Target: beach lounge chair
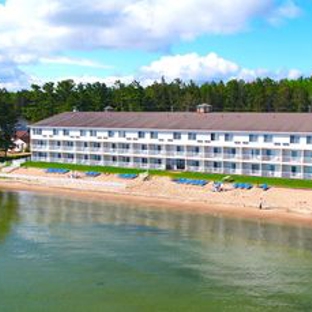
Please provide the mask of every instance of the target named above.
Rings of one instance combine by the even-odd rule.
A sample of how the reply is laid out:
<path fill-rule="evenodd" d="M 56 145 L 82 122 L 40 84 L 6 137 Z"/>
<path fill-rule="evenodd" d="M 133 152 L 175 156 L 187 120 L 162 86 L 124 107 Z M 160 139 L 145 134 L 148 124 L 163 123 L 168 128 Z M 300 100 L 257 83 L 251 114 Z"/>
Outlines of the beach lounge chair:
<path fill-rule="evenodd" d="M 84 174 L 88 177 L 96 177 L 100 175 L 101 173 L 93 171 L 89 171 Z"/>
<path fill-rule="evenodd" d="M 118 177 L 124 179 L 134 179 L 138 177 L 138 175 L 136 174 L 119 174 Z"/>

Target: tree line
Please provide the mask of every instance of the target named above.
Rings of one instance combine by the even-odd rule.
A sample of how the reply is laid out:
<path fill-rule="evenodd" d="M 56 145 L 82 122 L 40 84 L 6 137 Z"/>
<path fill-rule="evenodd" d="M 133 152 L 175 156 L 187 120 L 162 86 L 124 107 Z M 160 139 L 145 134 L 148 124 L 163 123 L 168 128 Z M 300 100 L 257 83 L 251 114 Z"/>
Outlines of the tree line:
<path fill-rule="evenodd" d="M 61 81 L 57 83 L 49 82 L 42 85 L 32 85 L 30 89 L 14 92 L 3 90 L 0 94 L 0 102 L 4 101 L 8 107 L 12 105 L 17 115 L 25 118 L 31 122 L 35 122 L 61 112 L 77 110 L 78 111 L 102 111 L 108 106 L 113 107 L 115 111 L 194 111 L 199 103 L 208 103 L 212 105 L 214 111 L 221 112 L 307 112 L 312 104 L 312 77 L 308 78 L 300 78 L 296 80 L 285 80 L 276 81 L 269 78 L 260 79 L 250 82 L 246 82 L 242 80 L 231 80 L 225 83 L 221 81 L 197 84 L 192 81 L 186 83 L 178 79 L 167 83 L 164 78 L 159 82 L 155 82 L 151 85 L 144 87 L 137 81 L 127 84 L 117 81 L 114 85 L 109 87 L 103 83 L 76 84 L 71 80 Z"/>

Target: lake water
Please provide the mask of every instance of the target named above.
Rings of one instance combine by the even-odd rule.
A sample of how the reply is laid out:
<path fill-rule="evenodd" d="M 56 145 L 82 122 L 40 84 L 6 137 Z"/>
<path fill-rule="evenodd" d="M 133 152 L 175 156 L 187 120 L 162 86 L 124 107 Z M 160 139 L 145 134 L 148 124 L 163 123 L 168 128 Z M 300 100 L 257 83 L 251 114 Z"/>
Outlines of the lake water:
<path fill-rule="evenodd" d="M 25 192 L 2 192 L 0 196 L 0 312 L 48 311 L 110 311 L 171 311 L 312 311 L 312 230 L 299 226 L 274 225 L 185 212 L 172 211 L 162 208 L 124 202 L 99 202 Z"/>

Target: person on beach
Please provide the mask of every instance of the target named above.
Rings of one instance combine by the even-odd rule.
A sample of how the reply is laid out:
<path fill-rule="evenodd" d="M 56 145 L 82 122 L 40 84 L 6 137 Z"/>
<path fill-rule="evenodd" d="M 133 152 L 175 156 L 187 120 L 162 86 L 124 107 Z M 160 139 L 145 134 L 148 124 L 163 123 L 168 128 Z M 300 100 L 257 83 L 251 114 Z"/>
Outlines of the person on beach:
<path fill-rule="evenodd" d="M 259 209 L 261 210 L 263 207 L 263 200 L 264 199 L 260 198 Z"/>

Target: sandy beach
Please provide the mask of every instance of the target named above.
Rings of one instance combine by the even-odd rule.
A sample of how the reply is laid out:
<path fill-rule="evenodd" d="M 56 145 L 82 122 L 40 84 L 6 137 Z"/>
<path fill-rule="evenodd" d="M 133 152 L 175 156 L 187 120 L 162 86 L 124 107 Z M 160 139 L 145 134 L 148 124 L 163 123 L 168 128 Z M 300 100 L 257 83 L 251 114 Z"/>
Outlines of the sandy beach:
<path fill-rule="evenodd" d="M 273 187 L 266 191 L 256 187 L 250 190 L 243 190 L 233 189 L 232 184 L 225 184 L 223 192 L 212 192 L 212 182 L 204 186 L 181 185 L 174 182 L 169 177 L 158 177 L 154 176 L 145 181 L 141 177 L 131 180 L 124 180 L 113 174 L 106 175 L 102 174 L 97 177 L 89 178 L 80 173 L 78 178 L 72 178 L 71 173 L 63 174 L 46 174 L 43 169 L 27 168 L 19 168 L 8 174 L 1 174 L 0 189 L 5 190 L 22 190 L 49 193 L 55 193 L 87 199 L 98 200 L 106 199 L 128 201 L 138 201 L 148 204 L 167 207 L 172 209 L 187 210 L 200 213 L 221 214 L 229 216 L 269 222 L 300 224 L 312 227 L 312 190 L 277 188 Z M 262 201 L 262 209 L 258 208 Z"/>

